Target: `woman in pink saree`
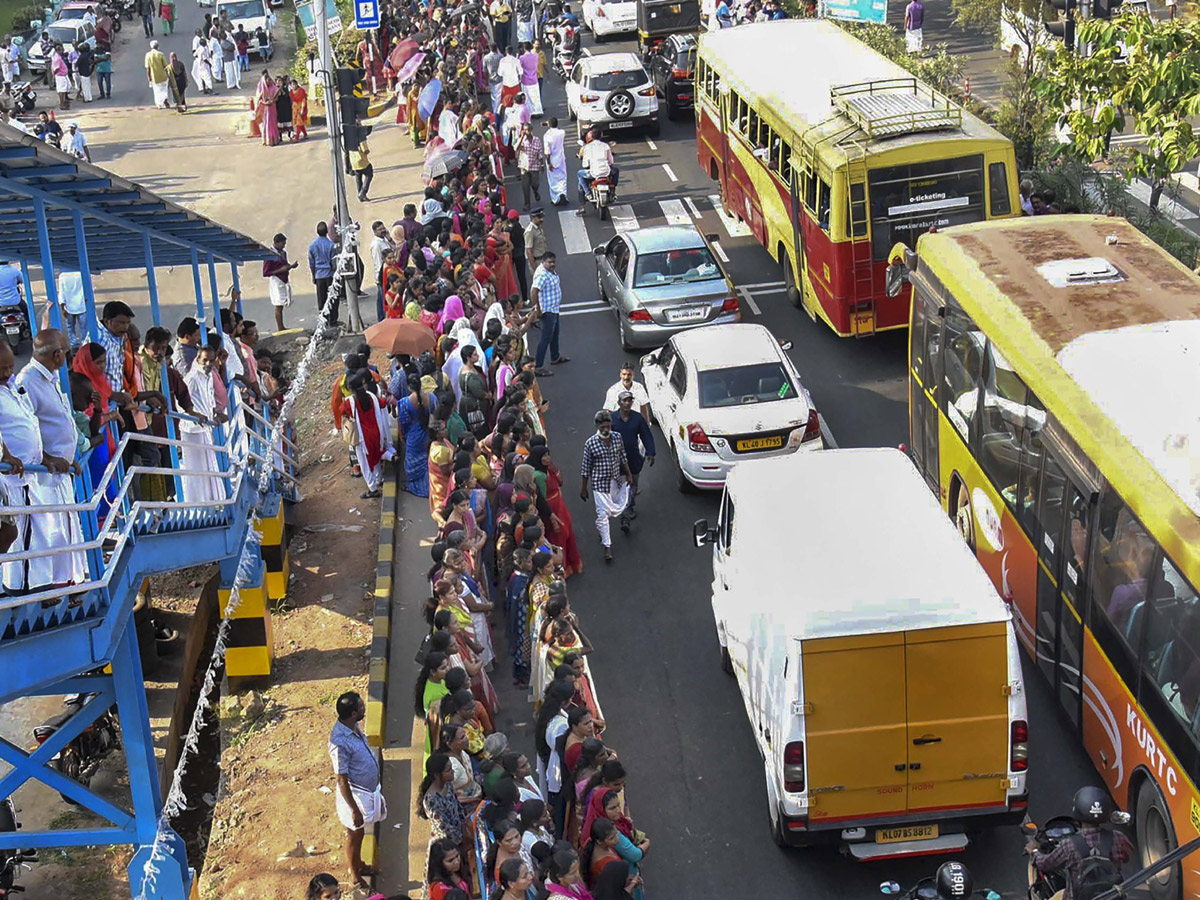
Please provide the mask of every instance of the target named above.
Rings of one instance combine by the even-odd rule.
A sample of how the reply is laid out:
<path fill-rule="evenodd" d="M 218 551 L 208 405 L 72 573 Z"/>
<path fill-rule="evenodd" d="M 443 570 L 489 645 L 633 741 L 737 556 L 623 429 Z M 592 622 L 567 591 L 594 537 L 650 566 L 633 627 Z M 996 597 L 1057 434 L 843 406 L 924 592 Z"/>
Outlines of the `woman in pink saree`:
<path fill-rule="evenodd" d="M 265 68 L 256 88 L 255 99 L 256 117 L 259 119 L 263 145 L 274 146 L 282 142 L 279 128 L 276 107 L 276 102 L 279 92 L 279 88 L 269 73 Z"/>

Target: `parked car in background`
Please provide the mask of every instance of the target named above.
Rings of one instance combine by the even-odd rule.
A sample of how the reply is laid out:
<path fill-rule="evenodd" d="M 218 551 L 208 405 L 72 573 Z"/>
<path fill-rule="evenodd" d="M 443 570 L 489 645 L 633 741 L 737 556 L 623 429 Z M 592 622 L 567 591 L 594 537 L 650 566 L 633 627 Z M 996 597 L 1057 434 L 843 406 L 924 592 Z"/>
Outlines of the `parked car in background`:
<path fill-rule="evenodd" d="M 64 51 L 68 54 L 74 49 L 85 44 L 95 47 L 95 30 L 92 24 L 80 18 L 60 20 L 49 25 L 44 30 L 48 32 L 51 40 L 59 42 L 63 45 Z M 31 71 L 40 73 L 45 71 L 48 61 L 43 57 L 40 36 L 26 48 L 26 60 Z"/>
<path fill-rule="evenodd" d="M 648 68 L 655 86 L 666 109 L 668 119 L 675 120 L 681 111 L 693 109 L 694 91 L 694 72 L 696 63 L 697 37 L 693 34 L 675 34 L 668 37 L 652 51 L 648 58 Z"/>
<path fill-rule="evenodd" d="M 583 0 L 582 7 L 583 22 L 592 32 L 597 43 L 603 43 L 606 38 L 613 35 L 637 31 L 637 0 Z"/>
<path fill-rule="evenodd" d="M 581 57 L 572 68 L 566 87 L 569 117 L 576 120 L 579 139 L 590 129 L 607 132 L 644 126 L 650 135 L 658 135 L 660 127 L 657 92 L 639 58 L 632 52 L 620 52 Z"/>

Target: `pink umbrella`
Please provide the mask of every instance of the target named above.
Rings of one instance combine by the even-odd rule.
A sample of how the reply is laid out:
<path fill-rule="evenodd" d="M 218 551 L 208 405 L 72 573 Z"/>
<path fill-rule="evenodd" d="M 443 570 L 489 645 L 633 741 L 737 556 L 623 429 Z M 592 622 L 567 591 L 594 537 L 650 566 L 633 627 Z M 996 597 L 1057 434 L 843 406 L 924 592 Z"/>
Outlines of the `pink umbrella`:
<path fill-rule="evenodd" d="M 397 82 L 402 84 L 412 78 L 415 74 L 425 58 L 427 54 L 419 52 L 410 58 L 404 64 L 402 68 L 397 71 Z"/>
<path fill-rule="evenodd" d="M 388 61 L 394 71 L 399 71 L 410 58 L 419 51 L 419 42 L 410 38 L 398 42 L 389 54 Z"/>

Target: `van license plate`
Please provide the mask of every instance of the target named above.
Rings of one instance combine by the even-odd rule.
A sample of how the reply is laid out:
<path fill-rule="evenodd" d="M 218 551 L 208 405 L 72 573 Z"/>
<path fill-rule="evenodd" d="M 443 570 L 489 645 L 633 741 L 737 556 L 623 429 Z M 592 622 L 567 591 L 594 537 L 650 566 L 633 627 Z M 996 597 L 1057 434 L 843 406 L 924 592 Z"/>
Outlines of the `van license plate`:
<path fill-rule="evenodd" d="M 905 841 L 933 839 L 939 837 L 939 827 L 936 823 L 931 825 L 909 826 L 901 827 L 876 829 L 876 843 L 892 843 Z"/>
<path fill-rule="evenodd" d="M 737 442 L 736 451 L 743 452 L 756 450 L 775 449 L 783 446 L 783 435 L 777 435 L 775 436 L 741 440 Z"/>

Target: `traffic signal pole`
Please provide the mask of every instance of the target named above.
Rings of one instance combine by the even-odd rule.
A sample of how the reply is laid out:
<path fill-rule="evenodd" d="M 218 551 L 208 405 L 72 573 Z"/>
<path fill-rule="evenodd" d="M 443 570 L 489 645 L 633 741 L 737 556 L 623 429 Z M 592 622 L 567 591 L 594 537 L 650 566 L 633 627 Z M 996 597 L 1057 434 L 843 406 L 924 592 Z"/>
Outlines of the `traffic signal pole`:
<path fill-rule="evenodd" d="M 334 196 L 340 241 L 350 241 L 352 247 L 357 240 L 356 229 L 352 224 L 349 210 L 340 147 L 341 128 L 335 79 L 335 66 L 324 6 L 324 0 L 314 0 L 313 5 L 321 67 L 321 79 L 323 87 L 330 155 L 334 186 Z M 357 272 L 352 265 L 350 272 L 339 272 L 334 274 L 343 278 L 344 289 L 340 295 L 349 316 L 351 330 L 360 334 L 364 329 L 358 302 L 358 283 Z"/>

